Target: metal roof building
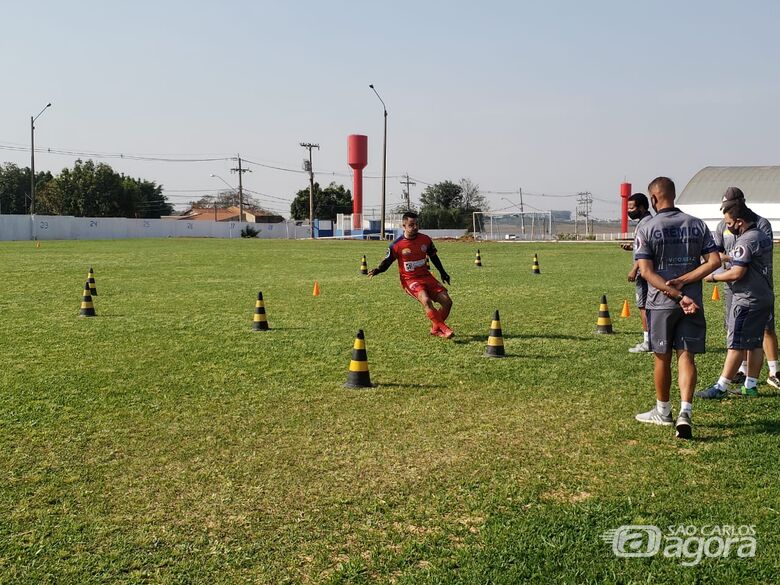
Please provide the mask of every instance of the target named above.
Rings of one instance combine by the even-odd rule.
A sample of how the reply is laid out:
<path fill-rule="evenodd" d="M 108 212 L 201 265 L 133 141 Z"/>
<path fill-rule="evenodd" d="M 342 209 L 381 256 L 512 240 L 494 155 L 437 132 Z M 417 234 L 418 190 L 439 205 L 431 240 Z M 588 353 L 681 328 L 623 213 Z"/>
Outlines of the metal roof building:
<path fill-rule="evenodd" d="M 747 204 L 751 209 L 771 222 L 776 236 L 780 235 L 780 166 L 745 166 L 743 167 L 706 167 L 698 172 L 689 182 L 677 198 L 676 205 L 685 212 L 704 220 L 712 230 L 723 217 L 720 208 L 722 195 L 728 187 L 739 187 L 744 193 Z"/>

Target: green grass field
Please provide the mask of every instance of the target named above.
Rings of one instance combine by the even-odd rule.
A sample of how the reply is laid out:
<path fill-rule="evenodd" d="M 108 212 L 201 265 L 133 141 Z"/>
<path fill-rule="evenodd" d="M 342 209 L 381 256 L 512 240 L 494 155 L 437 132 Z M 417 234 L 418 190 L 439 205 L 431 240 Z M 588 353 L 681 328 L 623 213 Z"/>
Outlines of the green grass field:
<path fill-rule="evenodd" d="M 30 242 L 0 243 L 3 285 L 0 299 L 0 573 L 1 583 L 662 583 L 776 583 L 780 564 L 778 508 L 780 504 L 780 394 L 763 384 L 759 399 L 694 404 L 694 441 L 680 442 L 670 428 L 636 424 L 633 414 L 653 407 L 652 356 L 625 351 L 642 337 L 628 272 L 631 256 L 613 244 L 481 244 L 483 269 L 474 268 L 475 244 L 439 243 L 441 257 L 452 278 L 454 340 L 431 338 L 423 311 L 399 286 L 396 268 L 372 280 L 358 274 L 362 253 L 374 267 L 385 252 L 382 243 L 167 239 L 157 240 L 46 242 L 37 250 Z M 672 557 L 617 558 L 600 534 L 627 524 L 667 526 L 755 525 L 757 546 L 755 558 L 706 558 L 691 568 Z M 716 379 L 723 362 L 722 304 L 707 301 L 708 353 L 698 359 L 700 388 Z M 373 389 L 344 389 L 355 333 L 364 329 Z M 507 360 L 483 358 L 493 310 L 500 309 Z M 93 266 L 97 283 L 96 318 L 77 317 L 88 267 Z M 600 295 L 607 294 L 616 335 L 594 335 Z M 251 332 L 256 292 L 263 291 L 271 332 Z M 619 318 L 623 298 L 633 303 L 630 319 Z M 542 276 L 531 275 L 533 253 L 539 253 Z M 674 413 L 680 404 L 676 383 L 672 392 Z M 311 296 L 315 279 L 323 294 Z"/>

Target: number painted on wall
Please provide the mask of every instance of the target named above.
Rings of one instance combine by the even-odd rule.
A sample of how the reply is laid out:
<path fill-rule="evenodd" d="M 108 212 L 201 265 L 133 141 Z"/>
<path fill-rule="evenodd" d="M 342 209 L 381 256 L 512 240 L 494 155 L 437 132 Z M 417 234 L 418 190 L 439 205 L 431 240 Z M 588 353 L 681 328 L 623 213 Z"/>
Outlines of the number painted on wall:
<path fill-rule="evenodd" d="M 144 221 L 143 223 L 143 227 L 146 228 L 150 228 L 151 226 L 150 222 L 148 221 Z"/>
<path fill-rule="evenodd" d="M 47 230 L 49 226 L 48 221 L 41 221 L 39 227 L 43 230 Z"/>
<path fill-rule="evenodd" d="M 188 230 L 192 230 L 193 228 L 193 224 L 191 223 L 187 223 L 187 228 Z"/>
<path fill-rule="evenodd" d="M 89 227 L 91 228 L 93 228 L 97 227 L 98 223 L 96 220 L 90 220 Z"/>

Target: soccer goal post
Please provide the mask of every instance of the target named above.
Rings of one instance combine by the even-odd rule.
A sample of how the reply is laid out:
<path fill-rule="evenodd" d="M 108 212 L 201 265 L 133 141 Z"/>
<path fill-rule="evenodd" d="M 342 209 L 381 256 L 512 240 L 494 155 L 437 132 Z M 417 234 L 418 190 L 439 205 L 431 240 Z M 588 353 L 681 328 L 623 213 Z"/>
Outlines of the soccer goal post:
<path fill-rule="evenodd" d="M 533 212 L 473 212 L 473 231 L 475 239 L 488 240 L 517 240 L 521 241 L 544 240 L 554 240 L 553 231 L 552 211 L 535 211 Z"/>

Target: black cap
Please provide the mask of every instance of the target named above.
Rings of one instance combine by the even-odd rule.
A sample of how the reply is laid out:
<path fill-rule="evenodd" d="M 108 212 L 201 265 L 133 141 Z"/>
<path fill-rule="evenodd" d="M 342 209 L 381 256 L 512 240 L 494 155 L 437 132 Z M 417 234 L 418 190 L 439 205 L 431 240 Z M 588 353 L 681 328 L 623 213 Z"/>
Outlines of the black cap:
<path fill-rule="evenodd" d="M 736 187 L 730 187 L 726 189 L 723 195 L 722 200 L 721 210 L 727 207 L 730 207 L 733 202 L 740 200 L 744 201 L 745 196 L 743 192 L 740 188 Z"/>

